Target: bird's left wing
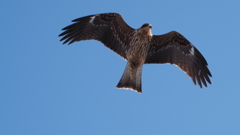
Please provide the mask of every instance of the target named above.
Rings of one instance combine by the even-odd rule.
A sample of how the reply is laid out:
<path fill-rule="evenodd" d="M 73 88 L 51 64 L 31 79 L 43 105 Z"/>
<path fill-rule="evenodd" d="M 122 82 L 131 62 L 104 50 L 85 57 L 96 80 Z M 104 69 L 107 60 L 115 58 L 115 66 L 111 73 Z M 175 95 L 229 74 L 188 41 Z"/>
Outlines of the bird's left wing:
<path fill-rule="evenodd" d="M 159 64 L 163 64 L 167 63 L 174 64 L 187 73 L 189 77 L 193 79 L 193 81 L 196 86 L 196 79 L 201 89 L 202 87 L 202 82 L 207 88 L 207 84 L 206 81 L 211 84 L 211 82 L 208 76 L 212 76 L 207 66 L 207 62 L 200 52 L 184 37 L 179 33 L 174 31 L 173 31 L 166 34 L 157 36 L 155 35 L 153 36 L 148 54 L 148 55 L 145 61 L 146 64 L 154 63 Z"/>
<path fill-rule="evenodd" d="M 97 40 L 103 43 L 104 45 L 112 50 L 118 54 L 122 57 L 127 60 L 126 53 L 127 48 L 128 50 L 128 45 L 130 41 L 130 37 L 132 37 L 134 33 L 134 29 L 127 25 L 120 14 L 116 13 L 107 13 L 103 14 L 99 14 L 82 17 L 74 20 L 71 22 L 76 22 L 62 29 L 63 30 L 65 31 L 58 36 L 63 36 L 63 38 L 59 41 L 61 41 L 65 40 L 63 44 L 68 43 L 69 45 L 74 42 L 84 40 Z"/>

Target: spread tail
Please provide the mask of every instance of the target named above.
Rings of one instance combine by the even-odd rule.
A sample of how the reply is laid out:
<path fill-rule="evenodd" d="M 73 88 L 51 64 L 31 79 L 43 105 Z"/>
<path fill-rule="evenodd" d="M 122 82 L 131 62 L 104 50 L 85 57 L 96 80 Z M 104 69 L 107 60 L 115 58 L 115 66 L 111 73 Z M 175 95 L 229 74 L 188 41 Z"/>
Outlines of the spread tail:
<path fill-rule="evenodd" d="M 116 87 L 119 88 L 124 88 L 131 89 L 140 93 L 142 93 L 141 82 L 142 66 L 142 65 L 138 67 L 137 68 L 135 72 L 134 71 L 130 65 L 130 63 L 127 63 L 127 65 L 121 79 Z"/>

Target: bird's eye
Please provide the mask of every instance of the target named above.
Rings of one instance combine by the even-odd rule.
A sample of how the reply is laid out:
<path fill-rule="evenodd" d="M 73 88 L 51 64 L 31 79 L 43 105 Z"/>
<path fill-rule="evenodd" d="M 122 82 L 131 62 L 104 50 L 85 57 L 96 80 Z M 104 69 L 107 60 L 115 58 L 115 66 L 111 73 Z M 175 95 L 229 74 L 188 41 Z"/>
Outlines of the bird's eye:
<path fill-rule="evenodd" d="M 152 26 L 149 26 L 149 28 L 152 28 Z"/>

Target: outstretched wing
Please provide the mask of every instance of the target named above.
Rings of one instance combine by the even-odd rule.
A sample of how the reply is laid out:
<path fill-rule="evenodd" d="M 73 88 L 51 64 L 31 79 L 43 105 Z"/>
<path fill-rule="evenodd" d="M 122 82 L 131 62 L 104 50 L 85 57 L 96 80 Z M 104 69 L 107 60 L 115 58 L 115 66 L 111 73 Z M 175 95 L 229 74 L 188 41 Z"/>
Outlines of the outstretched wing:
<path fill-rule="evenodd" d="M 145 61 L 146 64 L 150 63 L 163 64 L 167 63 L 174 64 L 180 68 L 182 70 L 187 73 L 189 77 L 191 77 L 195 85 L 196 85 L 196 79 L 201 89 L 202 87 L 202 82 L 207 88 L 207 84 L 206 81 L 211 84 L 211 82 L 208 76 L 213 77 L 212 76 L 207 66 L 207 62 L 200 52 L 184 37 L 179 33 L 174 31 L 173 31 L 166 34 L 157 36 L 154 35 L 152 39 L 150 48 L 148 54 L 148 55 Z"/>
<path fill-rule="evenodd" d="M 132 37 L 135 29 L 134 29 L 127 25 L 120 14 L 116 13 L 108 13 L 104 14 L 100 14 L 87 16 L 76 19 L 71 22 L 76 22 L 62 29 L 65 31 L 58 36 L 63 36 L 63 37 L 60 41 L 66 40 L 62 44 L 68 43 L 68 45 L 69 45 L 74 42 L 84 40 L 97 40 L 103 43 L 104 45 L 112 50 L 118 54 L 122 57 L 127 60 L 126 54 L 127 46 L 130 41 L 130 37 Z"/>

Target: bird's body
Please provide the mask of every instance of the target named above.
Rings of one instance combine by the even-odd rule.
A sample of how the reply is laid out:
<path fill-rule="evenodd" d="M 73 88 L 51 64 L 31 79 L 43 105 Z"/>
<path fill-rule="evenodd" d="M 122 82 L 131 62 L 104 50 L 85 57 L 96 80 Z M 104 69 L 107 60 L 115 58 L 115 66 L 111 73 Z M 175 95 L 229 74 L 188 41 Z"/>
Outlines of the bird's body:
<path fill-rule="evenodd" d="M 149 31 L 147 30 L 136 29 L 133 37 L 130 42 L 128 51 L 126 51 L 126 55 L 128 62 L 123 75 L 120 81 L 117 86 L 117 88 L 129 88 L 129 89 L 141 91 L 141 80 L 142 66 L 144 63 L 147 56 L 150 45 L 150 40 L 151 42 L 152 35 L 149 35 Z"/>
<path fill-rule="evenodd" d="M 173 31 L 163 35 L 153 35 L 151 32 L 152 25 L 147 23 L 142 25 L 139 29 L 134 29 L 127 25 L 119 13 L 108 13 L 104 14 L 91 15 L 73 20 L 75 23 L 64 28 L 63 27 L 64 32 L 58 36 L 64 36 L 61 40 L 65 40 L 64 43 L 68 43 L 70 44 L 76 41 L 87 40 L 93 39 L 102 42 L 104 45 L 112 50 L 128 61 L 127 65 L 121 79 L 118 84 L 116 88 L 128 88 L 136 91 L 142 93 L 141 85 L 141 81 L 142 65 L 147 64 L 153 63 L 162 64 L 168 63 L 177 65 L 180 68 L 190 76 L 196 85 L 196 79 L 201 88 L 203 83 L 207 87 L 206 81 L 211 84 L 209 77 L 211 74 L 207 67 L 207 62 L 201 54 L 187 39 L 177 32 Z"/>

